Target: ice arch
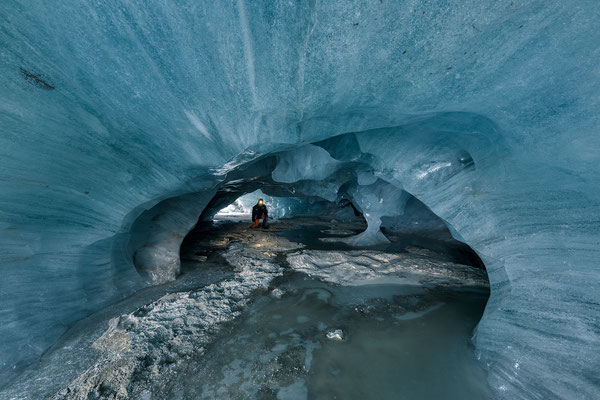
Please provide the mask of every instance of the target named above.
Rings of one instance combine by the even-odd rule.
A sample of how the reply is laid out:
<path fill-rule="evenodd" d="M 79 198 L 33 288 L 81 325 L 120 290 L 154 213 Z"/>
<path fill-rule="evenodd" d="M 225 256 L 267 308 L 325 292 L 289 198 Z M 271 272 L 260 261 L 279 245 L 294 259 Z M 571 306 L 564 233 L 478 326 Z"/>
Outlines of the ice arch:
<path fill-rule="evenodd" d="M 340 2 L 189 2 L 126 3 L 34 3 L 4 2 L 0 7 L 0 99 L 0 237 L 0 318 L 0 375 L 2 381 L 43 352 L 72 322 L 144 285 L 128 257 L 130 238 L 144 211 L 158 231 L 175 218 L 188 224 L 187 206 L 193 203 L 200 213 L 229 171 L 259 157 L 354 131 L 359 150 L 344 142 L 326 148 L 333 159 L 349 162 L 357 155 L 373 169 L 356 173 L 368 182 L 372 175 L 410 193 L 424 202 L 483 257 L 492 281 L 492 300 L 474 338 L 478 353 L 490 369 L 490 381 L 500 398 L 599 398 L 598 371 L 598 248 L 600 204 L 597 166 L 600 161 L 598 79 L 599 10 L 595 2 L 532 1 L 527 3 L 466 0 L 458 4 L 378 1 L 352 4 Z M 450 169 L 441 154 L 463 160 Z"/>

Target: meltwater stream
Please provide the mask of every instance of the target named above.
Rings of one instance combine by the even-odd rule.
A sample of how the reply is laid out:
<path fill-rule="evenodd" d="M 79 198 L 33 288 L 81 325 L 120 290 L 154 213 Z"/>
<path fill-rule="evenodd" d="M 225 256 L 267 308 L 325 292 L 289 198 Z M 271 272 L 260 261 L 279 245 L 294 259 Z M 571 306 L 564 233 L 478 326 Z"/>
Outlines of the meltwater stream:
<path fill-rule="evenodd" d="M 258 297 L 237 321 L 215 341 L 201 359 L 187 368 L 185 375 L 175 386 L 169 396 L 178 399 L 200 398 L 263 399 L 480 399 L 489 397 L 485 371 L 475 357 L 469 339 L 487 301 L 487 292 L 466 292 L 401 285 L 367 285 L 355 287 L 340 286 L 309 278 L 305 274 L 294 273 L 281 278 L 278 287 L 271 294 Z"/>

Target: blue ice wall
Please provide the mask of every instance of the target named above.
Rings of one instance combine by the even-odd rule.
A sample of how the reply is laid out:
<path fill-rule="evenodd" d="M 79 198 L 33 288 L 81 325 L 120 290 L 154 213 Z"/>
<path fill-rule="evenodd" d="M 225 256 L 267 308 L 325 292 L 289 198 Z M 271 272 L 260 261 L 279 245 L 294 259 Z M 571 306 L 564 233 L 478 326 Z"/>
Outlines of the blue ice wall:
<path fill-rule="evenodd" d="M 358 157 L 370 166 L 368 174 L 415 195 L 449 224 L 455 236 L 465 241 L 481 255 L 491 276 L 492 298 L 474 339 L 478 354 L 490 369 L 490 383 L 500 398 L 600 398 L 598 383 L 600 329 L 599 322 L 600 152 L 600 9 L 595 1 L 384 1 L 150 1 L 62 2 L 14 0 L 0 3 L 0 382 L 37 357 L 75 321 L 145 284 L 124 256 L 131 230 L 140 215 L 166 199 L 216 190 L 226 172 L 265 154 L 289 149 L 348 132 L 358 132 L 353 146 L 328 151 L 332 158 L 349 162 Z"/>

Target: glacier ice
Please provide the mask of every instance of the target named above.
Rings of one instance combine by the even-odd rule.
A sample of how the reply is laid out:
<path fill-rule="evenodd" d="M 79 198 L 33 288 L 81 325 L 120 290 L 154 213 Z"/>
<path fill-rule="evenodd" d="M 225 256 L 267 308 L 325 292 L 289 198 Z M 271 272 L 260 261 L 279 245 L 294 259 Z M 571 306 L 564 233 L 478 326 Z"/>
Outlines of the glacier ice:
<path fill-rule="evenodd" d="M 3 2 L 0 6 L 0 127 L 0 385 L 35 360 L 76 321 L 144 287 L 173 278 L 179 269 L 178 246 L 201 214 L 212 215 L 242 195 L 260 188 L 270 196 L 298 197 L 324 208 L 347 199 L 370 213 L 368 243 L 380 239 L 378 226 L 406 226 L 403 207 L 409 193 L 442 219 L 455 237 L 472 246 L 485 262 L 492 288 L 491 297 L 474 337 L 477 354 L 489 370 L 489 381 L 498 398 L 599 398 L 597 345 L 600 338 L 599 281 L 600 149 L 599 9 L 594 1 L 481 2 L 477 0 L 413 2 L 206 2 L 186 0 L 177 3 Z M 388 187 L 377 201 L 370 200 L 369 185 Z M 309 168 L 301 162 L 309 158 L 317 163 Z"/>
<path fill-rule="evenodd" d="M 331 340 L 343 340 L 343 331 L 340 329 L 336 329 L 329 332 L 327 332 L 326 337 Z"/>
<path fill-rule="evenodd" d="M 292 151 L 283 152 L 278 158 L 277 166 L 272 173 L 272 177 L 275 181 L 286 183 L 296 182 L 300 180 L 324 180 L 334 171 L 338 168 L 340 162 L 332 157 L 324 148 L 309 144 L 295 149 Z"/>
<path fill-rule="evenodd" d="M 288 255 L 287 260 L 292 269 L 303 272 L 309 276 L 317 277 L 321 280 L 346 286 L 356 286 L 372 284 L 378 282 L 393 283 L 407 285 L 456 286 L 463 286 L 484 289 L 489 285 L 484 270 L 474 270 L 469 266 L 425 258 L 415 254 L 396 254 L 379 251 L 356 250 L 352 251 L 337 251 L 303 250 Z"/>

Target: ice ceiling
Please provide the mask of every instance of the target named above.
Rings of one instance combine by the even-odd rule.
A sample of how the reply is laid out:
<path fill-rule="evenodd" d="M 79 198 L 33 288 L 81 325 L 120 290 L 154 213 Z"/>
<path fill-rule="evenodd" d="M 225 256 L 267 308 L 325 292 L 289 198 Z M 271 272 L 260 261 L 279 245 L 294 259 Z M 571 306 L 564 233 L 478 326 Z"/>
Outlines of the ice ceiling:
<path fill-rule="evenodd" d="M 48 349 L 73 322 L 148 284 L 134 268 L 132 253 L 146 259 L 155 253 L 176 271 L 179 243 L 217 192 L 237 179 L 252 192 L 252 176 L 264 176 L 305 196 L 334 200 L 343 192 L 370 214 L 368 238 L 379 241 L 379 217 L 401 214 L 403 198 L 410 192 L 445 221 L 455 236 L 472 246 L 486 263 L 492 288 L 491 298 L 474 337 L 477 355 L 490 368 L 489 381 L 500 399 L 599 398 L 600 293 L 599 289 L 600 185 L 597 168 L 600 161 L 600 9 L 595 1 L 378 1 L 163 1 L 139 2 L 122 1 L 90 2 L 4 1 L 0 6 L 0 269 L 0 383 Z M 259 175 L 252 167 L 270 172 Z"/>

